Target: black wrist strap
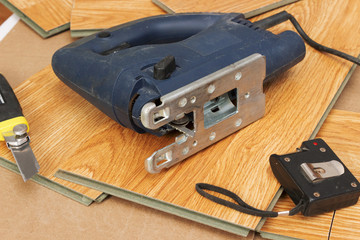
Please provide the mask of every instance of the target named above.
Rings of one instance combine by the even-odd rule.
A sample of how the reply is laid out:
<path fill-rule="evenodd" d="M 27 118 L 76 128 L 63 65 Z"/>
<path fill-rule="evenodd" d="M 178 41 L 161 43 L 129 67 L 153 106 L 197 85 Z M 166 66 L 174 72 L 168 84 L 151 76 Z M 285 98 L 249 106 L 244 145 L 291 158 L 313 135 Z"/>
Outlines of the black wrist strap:
<path fill-rule="evenodd" d="M 305 204 L 302 199 L 293 209 L 289 211 L 281 212 L 266 211 L 255 208 L 245 203 L 239 196 L 232 192 L 223 188 L 208 184 L 204 183 L 196 183 L 196 190 L 199 194 L 208 199 L 219 204 L 223 205 L 238 211 L 251 215 L 263 217 L 276 217 L 280 215 L 287 215 L 291 216 L 296 214 L 302 210 Z M 216 192 L 229 197 L 233 199 L 237 204 L 223 199 L 210 194 L 203 190 L 207 190 L 211 191 Z"/>

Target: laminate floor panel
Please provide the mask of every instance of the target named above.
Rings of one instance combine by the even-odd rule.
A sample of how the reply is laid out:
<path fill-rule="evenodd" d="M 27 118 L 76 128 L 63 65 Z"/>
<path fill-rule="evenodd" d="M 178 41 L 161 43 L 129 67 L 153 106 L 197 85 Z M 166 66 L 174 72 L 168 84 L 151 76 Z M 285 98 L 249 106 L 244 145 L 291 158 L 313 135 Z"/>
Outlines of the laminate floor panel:
<path fill-rule="evenodd" d="M 32 28 L 39 34 L 43 37 L 46 38 L 65 30 L 69 28 L 70 24 L 70 17 L 72 6 L 72 0 L 7 0 L 0 0 L 0 2 L 10 10 L 15 13 L 26 23 Z"/>
<path fill-rule="evenodd" d="M 221 1 L 217 0 L 190 0 L 186 1 L 176 0 L 153 0 L 153 2 L 163 9 L 169 13 L 197 12 L 236 12 L 243 13 L 247 19 L 249 18 L 274 9 L 297 1 L 299 0 L 268 0 L 262 1 L 240 0 L 225 0 Z"/>
<path fill-rule="evenodd" d="M 96 0 L 74 0 L 74 3 L 71 15 L 71 35 L 74 37 L 79 37 L 86 36 L 107 28 L 138 19 L 156 15 L 164 14 L 165 12 L 149 0 L 138 0 L 134 1 L 130 0 L 104 0 L 100 1 Z"/>
<path fill-rule="evenodd" d="M 75 154 L 60 166 L 61 169 L 83 176 L 93 182 L 94 187 L 104 186 L 104 192 L 112 191 L 117 192 L 125 198 L 127 193 L 129 199 L 135 198 L 152 201 L 149 205 L 170 212 L 176 209 L 178 216 L 186 211 L 222 221 L 223 225 L 239 226 L 254 230 L 259 223 L 261 218 L 235 212 L 204 199 L 196 193 L 194 187 L 196 182 L 205 182 L 224 187 L 240 195 L 248 203 L 258 208 L 266 209 L 272 201 L 278 190 L 279 186 L 268 165 L 268 157 L 273 153 L 285 153 L 293 150 L 316 133 L 319 124 L 325 117 L 349 70 L 352 64 L 327 54 L 321 53 L 307 46 L 307 55 L 301 63 L 279 77 L 270 84 L 265 85 L 266 101 L 266 112 L 265 117 L 168 170 L 152 176 L 144 170 L 144 160 L 153 152 L 170 141 L 168 137 L 158 139 L 149 135 L 139 135 L 116 125 L 108 125 L 98 133 L 100 139 L 90 138 L 80 146 Z M 358 24 L 360 4 L 354 1 L 304 1 L 287 6 L 286 10 L 295 16 L 308 34 L 321 43 L 357 56 L 360 50 L 360 44 L 357 40 L 360 33 Z M 291 23 L 284 23 L 271 30 L 275 32 L 292 29 Z M 285 9 L 282 8 L 266 14 L 262 18 Z M 103 149 L 100 154 L 98 149 Z"/>

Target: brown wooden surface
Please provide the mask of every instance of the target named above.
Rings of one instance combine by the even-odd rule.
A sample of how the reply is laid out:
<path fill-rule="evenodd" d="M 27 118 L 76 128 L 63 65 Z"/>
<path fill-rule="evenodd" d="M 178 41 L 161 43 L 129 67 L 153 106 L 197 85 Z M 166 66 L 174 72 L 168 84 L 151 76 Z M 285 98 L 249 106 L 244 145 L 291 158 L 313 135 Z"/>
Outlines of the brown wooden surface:
<path fill-rule="evenodd" d="M 69 24 L 72 5 L 72 0 L 6 0 L 11 4 L 46 31 L 49 31 L 56 28 L 61 26 L 67 23 Z"/>
<path fill-rule="evenodd" d="M 0 26 L 11 14 L 11 13 L 4 5 L 0 4 Z"/>
<path fill-rule="evenodd" d="M 354 113 L 343 111 L 336 111 L 336 114 L 331 114 L 318 135 L 324 139 L 353 174 L 360 182 L 360 170 L 359 166 L 360 162 L 360 113 Z M 331 232 L 331 239 L 360 239 L 360 201 L 355 205 L 348 208 L 337 210 L 335 214 Z"/>
<path fill-rule="evenodd" d="M 108 119 L 96 113 L 99 111 L 76 95 L 56 78 L 53 73 L 50 66 L 32 77 L 18 87 L 15 92 L 23 109 L 23 113 L 30 125 L 31 146 L 40 166 L 39 174 L 66 186 L 76 190 L 81 193 L 85 193 L 89 198 L 96 199 L 101 193 L 95 190 L 85 188 L 69 182 L 53 177 L 59 166 L 63 162 L 67 160 L 78 148 L 82 138 L 90 133 L 93 126 L 105 121 Z M 0 144 L 0 156 L 15 162 L 11 153 L 7 148 L 5 144 Z M 78 116 L 78 109 L 87 109 L 89 115 Z M 78 125 L 77 129 L 72 128 Z M 88 122 L 91 118 L 92 123 Z"/>
<path fill-rule="evenodd" d="M 333 212 L 328 213 L 313 217 L 305 217 L 301 214 L 291 217 L 281 217 L 267 220 L 261 231 L 276 234 L 304 239 L 327 239 L 331 228 L 331 235 L 330 239 L 360 239 L 360 229 L 357 227 L 360 223 L 360 202 L 354 206 L 336 211 L 335 217 L 333 223 L 332 228 L 330 227 L 333 216 Z M 324 139 L 333 150 L 357 179 L 360 179 L 360 171 L 358 166 L 360 162 L 360 113 L 351 112 L 340 110 L 332 110 L 316 137 Z M 276 211 L 284 211 L 292 208 L 294 205 L 291 199 L 287 196 L 282 196 L 274 209 Z"/>
<path fill-rule="evenodd" d="M 143 162 L 151 153 L 170 140 L 169 138 L 158 138 L 148 135 L 139 135 L 121 127 L 111 121 L 92 129 L 94 135 L 81 143 L 73 153 L 60 167 L 66 170 L 131 191 L 217 217 L 230 222 L 254 229 L 261 219 L 233 211 L 204 199 L 195 193 L 194 186 L 195 182 L 206 182 L 221 186 L 238 193 L 247 202 L 256 207 L 264 209 L 268 206 L 279 186 L 268 165 L 268 156 L 273 153 L 283 153 L 294 149 L 300 145 L 302 141 L 309 138 L 350 68 L 351 64 L 337 58 L 320 53 L 307 47 L 307 55 L 304 61 L 278 78 L 272 84 L 265 86 L 267 100 L 265 117 L 237 133 L 230 136 L 169 170 L 156 175 L 148 174 L 144 169 Z M 357 40 L 360 35 L 359 26 L 357 22 L 360 18 L 358 14 L 360 3 L 356 1 L 327 1 L 301 1 L 285 8 L 294 14 L 306 31 L 318 41 L 356 56 L 360 51 L 360 44 Z M 290 24 L 282 24 L 273 31 L 291 29 Z M 77 114 L 87 114 L 90 121 L 91 115 L 79 108 Z"/>
<path fill-rule="evenodd" d="M 186 1 L 178 0 L 152 0 L 160 6 L 162 5 L 166 6 L 165 8 L 170 12 L 174 13 L 189 12 L 238 12 L 243 13 L 252 11 L 263 7 L 271 4 L 278 3 L 282 2 L 284 0 L 265 0 L 261 1 L 241 0 L 196 0 L 190 0 Z"/>
<path fill-rule="evenodd" d="M 103 1 L 95 0 L 74 0 L 74 4 L 71 16 L 71 25 L 70 27 L 72 31 L 89 30 L 95 30 L 107 28 L 123 23 L 141 18 L 155 15 L 164 14 L 165 12 L 154 4 L 149 0 L 101 0 Z"/>

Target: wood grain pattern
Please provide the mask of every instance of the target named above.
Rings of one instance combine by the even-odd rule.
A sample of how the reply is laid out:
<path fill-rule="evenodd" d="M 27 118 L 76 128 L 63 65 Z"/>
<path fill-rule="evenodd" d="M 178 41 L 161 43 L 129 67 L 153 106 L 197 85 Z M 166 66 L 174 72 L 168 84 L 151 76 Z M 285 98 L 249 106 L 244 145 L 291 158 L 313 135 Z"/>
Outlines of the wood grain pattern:
<path fill-rule="evenodd" d="M 305 217 L 301 214 L 291 217 L 268 219 L 261 230 L 263 232 L 304 239 L 328 239 L 328 235 L 331 229 L 330 239 L 360 239 L 360 232 L 357 227 L 360 223 L 360 203 L 351 207 L 338 210 L 336 212 L 332 227 L 331 224 L 333 212 L 328 213 L 313 217 Z M 360 113 L 351 112 L 340 110 L 332 110 L 316 137 L 323 138 L 358 180 L 360 177 L 360 172 L 358 165 L 360 162 Z M 282 196 L 274 209 L 276 211 L 284 211 L 293 207 L 294 205 L 291 199 L 287 196 Z"/>
<path fill-rule="evenodd" d="M 337 110 L 336 114 L 332 114 L 326 121 L 326 123 L 319 133 L 319 136 L 323 138 L 335 152 L 357 179 L 360 180 L 360 170 L 359 166 L 360 162 L 360 113 L 355 113 Z M 360 239 L 360 228 L 358 227 L 360 224 L 360 201 L 357 204 L 348 208 L 341 209 L 336 211 L 331 232 L 331 239 Z"/>
<path fill-rule="evenodd" d="M 253 229 L 257 226 L 260 218 L 239 213 L 213 203 L 196 194 L 193 186 L 198 182 L 206 182 L 224 187 L 237 193 L 248 203 L 264 210 L 268 206 L 279 187 L 268 166 L 268 156 L 273 153 L 284 153 L 294 149 L 310 136 L 345 77 L 350 68 L 351 64 L 337 58 L 320 53 L 307 47 L 307 55 L 304 61 L 266 86 L 265 91 L 267 100 L 265 117 L 251 125 L 168 170 L 156 175 L 148 174 L 144 169 L 144 160 L 153 152 L 170 141 L 169 137 L 159 139 L 149 135 L 139 135 L 110 122 L 92 129 L 96 134 L 79 144 L 77 149 L 72 149 L 73 153 L 60 167 L 62 169 L 160 200 L 219 218 L 223 220 Z M 360 51 L 360 44 L 357 40 L 360 36 L 360 29 L 358 24 L 360 3 L 356 1 L 302 1 L 287 7 L 286 10 L 294 14 L 306 31 L 318 41 L 344 51 L 356 56 Z M 287 23 L 272 29 L 276 32 L 293 28 Z M 80 107 L 78 113 L 87 114 Z M 330 25 L 343 27 L 329 28 Z"/>
<path fill-rule="evenodd" d="M 30 127 L 31 146 L 38 161 L 41 167 L 39 174 L 68 187 L 73 189 L 77 187 L 76 191 L 85 194 L 95 200 L 101 193 L 101 192 L 90 189 L 53 177 L 58 167 L 63 161 L 67 160 L 81 142 L 83 136 L 87 136 L 89 131 L 93 126 L 88 121 L 91 117 L 94 125 L 106 122 L 110 120 L 96 114 L 97 110 L 74 93 L 55 77 L 50 66 L 49 66 L 16 88 L 15 92 L 23 109 L 24 114 L 29 123 Z M 0 144 L 0 156 L 15 162 L 11 153 L 7 148 L 5 144 Z M 77 111 L 78 108 L 88 110 L 89 116 L 78 116 Z M 77 123 L 90 129 L 81 127 L 75 130 L 73 128 Z"/>
<path fill-rule="evenodd" d="M 270 233 L 275 235 L 279 238 L 283 236 L 301 239 L 314 240 L 324 240 L 328 239 L 328 235 L 331 227 L 331 223 L 333 215 L 333 212 L 329 212 L 321 215 L 310 217 L 305 217 L 300 213 L 294 216 L 288 217 L 289 216 L 274 218 L 268 218 L 265 223 L 261 230 L 261 236 L 268 237 L 263 233 Z M 286 211 L 291 209 L 295 206 L 291 199 L 286 195 L 284 193 L 276 204 L 274 211 Z"/>
<path fill-rule="evenodd" d="M 210 202 L 197 195 L 194 189 L 195 182 L 207 182 L 227 188 L 242 196 L 244 200 L 256 207 L 264 209 L 268 206 L 279 186 L 268 165 L 268 156 L 272 153 L 280 153 L 287 152 L 299 146 L 303 140 L 308 138 L 349 70 L 352 64 L 307 48 L 307 55 L 304 61 L 265 87 L 267 101 L 265 117 L 255 123 L 165 172 L 157 175 L 150 175 L 144 170 L 143 161 L 154 151 L 172 141 L 172 137 L 159 138 L 148 135 L 140 135 L 123 128 L 105 116 L 57 80 L 50 68 L 45 69 L 20 86 L 16 91 L 31 127 L 32 146 L 40 162 L 42 174 L 52 177 L 53 172 L 59 167 L 145 195 L 173 204 L 211 215 L 229 222 L 253 228 L 259 223 L 259 218 L 238 213 Z M 309 34 L 319 41 L 354 55 L 360 52 L 359 33 L 359 3 L 355 1 L 302 1 L 286 8 L 293 13 Z M 93 190 L 71 185 L 67 182 L 62 183 L 88 195 L 94 194 Z M 0 155 L 11 158 L 6 146 L 0 145 Z M 272 31 L 279 31 L 292 28 L 289 24 L 283 24 Z M 329 24 L 337 26 L 343 24 L 341 28 L 329 28 Z"/>
<path fill-rule="evenodd" d="M 250 12 L 268 5 L 282 2 L 282 0 L 264 0 L 262 1 L 238 0 L 192 0 L 188 1 L 174 0 L 152 0 L 157 4 L 165 10 L 171 13 L 194 12 L 238 12 L 243 13 Z"/>
<path fill-rule="evenodd" d="M 149 0 L 138 0 L 134 1 L 130 0 L 101 0 L 103 1 L 95 0 L 74 0 L 73 9 L 71 15 L 71 31 L 98 30 L 107 28 L 130 21 L 145 17 L 156 15 L 164 14 L 165 12 L 154 4 Z"/>
<path fill-rule="evenodd" d="M 0 4 L 0 26 L 11 14 L 11 12 L 6 8 L 5 7 L 5 6 Z"/>
<path fill-rule="evenodd" d="M 72 4 L 72 0 L 8 0 L 6 1 L 16 8 L 37 24 L 40 27 L 46 31 L 49 31 L 70 22 L 70 17 Z"/>

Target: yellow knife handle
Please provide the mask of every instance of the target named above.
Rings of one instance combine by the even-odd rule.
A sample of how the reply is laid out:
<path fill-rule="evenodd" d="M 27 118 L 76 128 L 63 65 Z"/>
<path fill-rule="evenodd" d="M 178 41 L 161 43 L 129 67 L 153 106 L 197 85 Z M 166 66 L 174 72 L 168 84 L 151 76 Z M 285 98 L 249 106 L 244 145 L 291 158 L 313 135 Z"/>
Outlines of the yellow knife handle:
<path fill-rule="evenodd" d="M 12 132 L 14 126 L 21 124 L 26 124 L 29 131 L 29 126 L 24 116 L 23 115 L 21 107 L 17 98 L 14 92 L 8 82 L 2 74 L 0 74 L 0 141 L 4 141 L 4 136 L 2 136 L 8 132 Z"/>

